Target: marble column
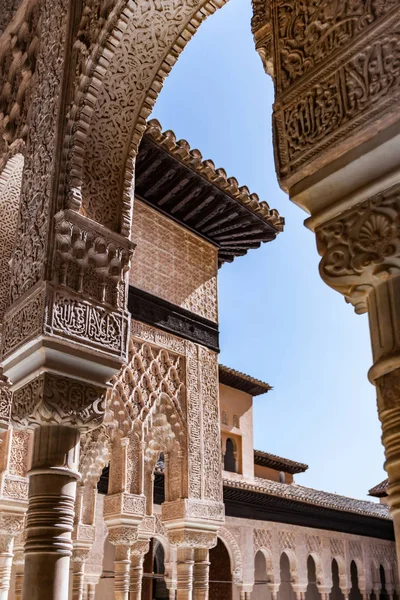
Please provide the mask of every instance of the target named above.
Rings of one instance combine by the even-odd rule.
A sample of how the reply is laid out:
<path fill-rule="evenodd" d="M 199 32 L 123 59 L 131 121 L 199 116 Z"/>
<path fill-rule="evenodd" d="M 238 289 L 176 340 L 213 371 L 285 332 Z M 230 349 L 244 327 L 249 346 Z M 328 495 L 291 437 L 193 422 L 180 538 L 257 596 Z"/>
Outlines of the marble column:
<path fill-rule="evenodd" d="M 176 600 L 193 600 L 193 581 L 194 559 L 194 549 L 189 547 L 178 547 L 177 552 L 177 577 Z"/>
<path fill-rule="evenodd" d="M 129 600 L 141 600 L 142 596 L 143 572 L 144 572 L 143 565 L 145 556 L 149 550 L 150 544 L 149 540 L 145 539 L 146 540 L 139 540 L 132 545 L 131 550 L 130 577 L 130 587 Z"/>
<path fill-rule="evenodd" d="M 114 569 L 115 573 L 114 586 L 114 596 L 115 600 L 128 600 L 129 596 L 130 576 L 130 546 L 124 545 L 116 545 Z"/>
<path fill-rule="evenodd" d="M 208 600 L 209 596 L 209 573 L 210 567 L 209 554 L 209 550 L 207 549 L 196 548 L 194 552 L 194 561 L 193 584 L 193 596 L 194 600 Z"/>
<path fill-rule="evenodd" d="M 23 591 L 23 598 L 27 600 L 65 600 L 68 596 L 69 573 L 72 544 L 71 536 L 73 528 L 76 485 L 79 474 L 77 470 L 79 449 L 79 433 L 77 429 L 61 426 L 40 427 L 35 430 L 32 468 L 30 473 L 29 500 L 26 524 L 25 565 L 25 573 Z"/>

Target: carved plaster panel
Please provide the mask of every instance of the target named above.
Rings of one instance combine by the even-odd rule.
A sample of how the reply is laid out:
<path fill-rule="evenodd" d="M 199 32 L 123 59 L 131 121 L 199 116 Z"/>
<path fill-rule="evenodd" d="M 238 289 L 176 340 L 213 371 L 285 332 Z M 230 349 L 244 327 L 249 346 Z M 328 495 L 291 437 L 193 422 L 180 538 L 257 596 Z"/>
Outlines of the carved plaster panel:
<path fill-rule="evenodd" d="M 49 373 L 44 373 L 15 391 L 13 397 L 12 420 L 15 426 L 23 428 L 45 425 L 68 425 L 78 427 L 82 430 L 89 429 L 101 423 L 104 417 L 105 405 L 104 389 L 75 380 L 57 376 Z"/>
<path fill-rule="evenodd" d="M 277 96 L 274 111 L 278 172 L 282 183 L 289 186 L 373 135 L 396 120 L 394 99 L 400 94 L 398 58 L 400 46 L 399 9 L 396 0 L 385 0 L 378 2 L 341 0 L 334 3 L 324 0 L 308 0 L 300 4 L 294 0 L 272 2 L 276 85 Z"/>

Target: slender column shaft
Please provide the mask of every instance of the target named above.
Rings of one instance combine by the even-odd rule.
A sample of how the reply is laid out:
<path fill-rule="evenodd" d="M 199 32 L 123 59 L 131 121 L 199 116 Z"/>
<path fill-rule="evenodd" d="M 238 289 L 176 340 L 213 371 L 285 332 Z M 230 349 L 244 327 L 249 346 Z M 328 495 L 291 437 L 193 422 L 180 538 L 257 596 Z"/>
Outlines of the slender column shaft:
<path fill-rule="evenodd" d="M 73 565 L 72 572 L 72 600 L 84 600 L 84 561 L 80 560 L 76 560 L 75 561 L 73 557 L 72 564 Z"/>
<path fill-rule="evenodd" d="M 14 537 L 11 535 L 4 535 L 0 535 L 0 600 L 8 600 L 8 596 L 10 587 L 11 573 L 13 557 L 13 551 L 12 553 Z"/>
<path fill-rule="evenodd" d="M 191 548 L 180 547 L 177 551 L 177 592 L 176 596 L 177 600 L 193 600 L 193 578 L 194 556 L 194 550 Z"/>
<path fill-rule="evenodd" d="M 143 563 L 144 557 L 140 555 L 131 555 L 130 576 L 130 587 L 129 600 L 141 600 L 142 594 L 143 572 Z"/>
<path fill-rule="evenodd" d="M 87 588 L 87 600 L 94 600 L 95 598 L 96 587 L 94 583 L 88 583 Z"/>
<path fill-rule="evenodd" d="M 22 593 L 24 574 L 24 558 L 23 547 L 19 546 L 17 550 L 14 550 L 14 557 L 13 561 L 15 566 L 14 593 L 14 600 L 22 600 Z"/>
<path fill-rule="evenodd" d="M 400 556 L 400 333 L 399 329 L 400 317 L 400 277 L 396 276 L 383 281 L 372 290 L 368 298 L 368 309 L 370 330 L 374 364 L 369 373 L 370 378 L 377 387 L 378 411 L 382 426 L 382 441 L 385 448 L 386 461 L 385 466 L 389 478 L 388 499 L 392 514 L 396 540 L 397 556 Z"/>
<path fill-rule="evenodd" d="M 114 600 L 128 600 L 129 596 L 130 580 L 130 547 L 123 545 L 116 545 L 115 552 L 115 568 L 114 591 Z"/>
<path fill-rule="evenodd" d="M 194 554 L 194 570 L 193 593 L 194 600 L 208 600 L 209 596 L 209 570 L 210 566 L 208 549 L 195 549 Z"/>
<path fill-rule="evenodd" d="M 35 429 L 33 458 L 29 484 L 29 499 L 26 524 L 25 573 L 23 591 L 23 600 L 68 600 L 69 571 L 72 548 L 71 534 L 73 529 L 76 482 L 78 477 L 77 466 L 79 458 L 79 432 L 72 428 L 60 426 L 46 426 Z"/>

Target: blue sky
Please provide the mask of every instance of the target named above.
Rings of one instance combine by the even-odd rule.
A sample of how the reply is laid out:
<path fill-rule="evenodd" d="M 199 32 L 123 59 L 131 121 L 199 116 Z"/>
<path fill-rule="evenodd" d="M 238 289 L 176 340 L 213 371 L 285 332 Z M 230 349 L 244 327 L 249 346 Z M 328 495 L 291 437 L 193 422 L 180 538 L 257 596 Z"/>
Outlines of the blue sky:
<path fill-rule="evenodd" d="M 264 73 L 260 59 L 255 52 L 250 27 L 250 0 L 230 0 L 227 5 L 206 21 L 186 48 L 166 81 L 152 116 L 159 119 L 164 129 L 170 129 L 221 167 L 278 210 L 286 219 L 285 231 L 276 240 L 221 268 L 219 280 L 219 299 L 222 363 L 269 382 L 274 387 L 273 391 L 255 400 L 254 435 L 256 448 L 307 463 L 310 467 L 307 473 L 296 477 L 298 483 L 354 497 L 366 497 L 368 489 L 384 478 L 383 463 L 384 458 L 376 407 L 375 390 L 366 379 L 371 360 L 367 315 L 356 316 L 341 296 L 326 286 L 319 277 L 315 236 L 302 225 L 307 215 L 292 203 L 278 185 L 275 173 L 272 146 L 271 117 L 273 98 L 272 80 Z"/>

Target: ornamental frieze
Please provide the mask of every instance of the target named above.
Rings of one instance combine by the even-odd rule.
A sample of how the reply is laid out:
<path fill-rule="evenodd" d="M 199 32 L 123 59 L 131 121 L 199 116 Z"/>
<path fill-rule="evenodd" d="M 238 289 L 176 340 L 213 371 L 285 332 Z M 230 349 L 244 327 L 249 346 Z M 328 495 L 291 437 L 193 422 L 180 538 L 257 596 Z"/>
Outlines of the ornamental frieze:
<path fill-rule="evenodd" d="M 303 76 L 321 63 L 327 60 L 331 54 L 336 53 L 340 48 L 350 44 L 357 35 L 363 35 L 364 31 L 391 10 L 397 6 L 397 0 L 338 0 L 334 2 L 330 0 L 309 0 L 302 2 L 295 0 L 276 0 L 273 6 L 274 27 L 278 38 L 276 53 L 278 63 L 277 76 L 277 85 L 279 91 L 285 90 Z"/>
<path fill-rule="evenodd" d="M 276 155 L 281 181 L 289 187 L 320 166 L 373 135 L 375 119 L 379 130 L 395 121 L 396 98 L 400 91 L 400 43 L 399 8 L 397 2 L 348 1 L 332 2 L 319 0 L 314 2 L 276 2 L 273 25 L 275 50 L 277 95 L 274 111 L 274 123 L 276 138 Z"/>
<path fill-rule="evenodd" d="M 33 381 L 29 382 L 14 392 L 12 410 L 12 420 L 14 427 L 23 428 L 47 425 L 64 425 L 76 427 L 83 431 L 99 426 L 102 422 L 105 410 L 105 400 L 104 389 L 81 381 L 66 378 L 48 373 L 43 373 Z"/>

